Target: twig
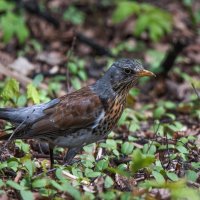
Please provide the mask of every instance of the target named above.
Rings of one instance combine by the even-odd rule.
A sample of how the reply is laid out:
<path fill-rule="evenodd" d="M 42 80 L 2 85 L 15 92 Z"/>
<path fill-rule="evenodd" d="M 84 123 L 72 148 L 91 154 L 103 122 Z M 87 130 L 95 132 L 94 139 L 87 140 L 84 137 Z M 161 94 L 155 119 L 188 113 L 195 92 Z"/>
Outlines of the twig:
<path fill-rule="evenodd" d="M 191 181 L 187 181 L 187 185 L 198 188 L 200 188 L 200 184 L 196 182 Z"/>
<path fill-rule="evenodd" d="M 38 158 L 49 158 L 49 155 L 41 154 L 40 154 L 36 153 L 38 154 L 33 154 L 33 157 Z M 62 160 L 64 159 L 59 156 L 55 156 L 53 157 L 57 160 Z"/>
<path fill-rule="evenodd" d="M 34 178 L 38 177 L 44 174 L 45 172 L 46 175 L 57 170 L 59 168 L 53 168 L 51 169 L 47 170 L 49 171 L 43 172 L 38 174 L 33 177 Z M 68 163 L 66 163 L 61 166 L 64 167 L 65 167 L 69 165 Z M 71 164 L 70 165 L 74 163 L 79 161 L 80 160 L 76 161 L 78 160 L 75 161 L 70 163 Z"/>
<path fill-rule="evenodd" d="M 73 39 L 72 44 L 70 48 L 67 53 L 67 60 L 66 58 L 67 62 L 66 64 L 68 64 L 68 62 L 73 53 L 76 41 L 76 36 L 74 36 Z M 67 92 L 71 91 L 70 90 L 70 84 L 69 79 L 70 81 L 69 76 L 69 71 L 67 67 L 66 76 L 67 88 Z"/>
<path fill-rule="evenodd" d="M 66 176 L 73 180 L 78 180 L 79 178 L 75 176 L 64 170 L 61 172 Z M 87 185 L 91 184 L 90 183 L 89 181 L 83 180 L 79 183 L 81 183 Z"/>
<path fill-rule="evenodd" d="M 25 122 L 29 117 L 28 115 L 16 128 L 10 136 L 3 146 L 0 150 L 0 156 L 3 151 L 7 146 L 14 135 L 19 129 L 20 131 L 20 129 Z"/>
<path fill-rule="evenodd" d="M 159 74 L 165 76 L 168 74 L 168 73 L 172 68 L 173 67 L 176 60 L 176 59 L 181 52 L 182 52 L 185 47 L 189 45 L 189 40 L 186 38 L 181 38 L 181 39 L 177 41 L 172 44 L 172 48 L 168 51 L 164 59 L 160 65 L 160 67 L 163 71 Z"/>
<path fill-rule="evenodd" d="M 19 81 L 25 88 L 28 85 L 26 84 L 32 83 L 32 79 L 31 79 L 27 77 L 22 74 L 19 73 L 15 71 L 12 71 L 4 66 L 0 63 L 0 73 L 6 76 L 7 77 L 12 77 Z M 48 86 L 45 84 L 41 83 L 39 86 L 39 88 L 46 90 L 48 89 Z"/>
<path fill-rule="evenodd" d="M 194 87 L 194 83 L 191 83 L 192 86 L 196 94 L 198 99 L 200 100 L 200 97 L 197 91 L 195 85 Z"/>
<path fill-rule="evenodd" d="M 77 39 L 81 42 L 88 45 L 89 46 L 95 50 L 96 50 L 96 54 L 101 55 L 106 55 L 111 57 L 115 57 L 114 56 L 110 51 L 110 50 L 106 48 L 99 44 L 94 40 L 93 39 L 86 36 L 81 33 L 77 33 Z"/>
<path fill-rule="evenodd" d="M 16 176 L 14 180 L 14 182 L 18 183 L 20 179 L 22 176 L 22 171 L 20 171 L 22 170 L 18 171 Z"/>

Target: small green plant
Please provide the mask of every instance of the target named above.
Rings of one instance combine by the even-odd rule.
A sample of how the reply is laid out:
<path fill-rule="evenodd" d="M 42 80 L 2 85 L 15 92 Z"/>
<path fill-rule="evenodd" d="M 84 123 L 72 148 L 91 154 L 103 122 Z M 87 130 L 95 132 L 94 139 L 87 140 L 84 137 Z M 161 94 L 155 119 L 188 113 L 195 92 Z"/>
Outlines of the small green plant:
<path fill-rule="evenodd" d="M 1 96 L 3 101 L 4 99 L 4 102 L 10 102 L 14 104 L 14 105 L 23 106 L 27 103 L 27 99 L 28 99 L 32 100 L 34 104 L 40 103 L 40 96 L 35 85 L 31 83 L 27 85 L 27 95 L 20 95 L 19 86 L 19 82 L 12 78 L 11 78 L 7 80 L 1 92 L 0 93 L 0 98 Z"/>
<path fill-rule="evenodd" d="M 170 33 L 172 30 L 172 19 L 169 13 L 156 7 L 149 4 L 144 3 L 140 4 L 136 2 L 126 1 L 120 1 L 117 5 L 117 6 L 112 16 L 112 19 L 114 23 L 121 23 L 134 14 L 137 18 L 135 26 L 133 29 L 133 34 L 136 36 L 141 36 L 142 32 L 148 31 L 150 39 L 154 41 L 157 41 L 161 39 L 165 34 L 166 33 Z"/>
<path fill-rule="evenodd" d="M 80 80 L 85 81 L 87 80 L 87 75 L 85 69 L 84 70 L 85 63 L 84 61 L 80 59 L 73 58 L 68 62 L 67 66 L 70 73 L 71 75 L 72 73 L 72 78 L 70 78 L 70 81 L 72 85 L 75 89 L 79 89 L 81 88 L 81 84 Z"/>
<path fill-rule="evenodd" d="M 63 19 L 67 21 L 70 21 L 72 24 L 77 25 L 84 23 L 85 17 L 85 13 L 81 11 L 75 7 L 73 6 L 69 6 L 65 11 L 63 15 Z"/>
<path fill-rule="evenodd" d="M 4 0 L 2 0 L 0 3 L 0 11 L 4 13 L 0 15 L 0 29 L 2 30 L 3 34 L 3 40 L 6 44 L 15 36 L 16 36 L 20 44 L 23 44 L 29 35 L 29 31 L 25 23 L 25 21 L 22 15 L 18 14 L 17 14 L 13 12 L 14 4 Z"/>

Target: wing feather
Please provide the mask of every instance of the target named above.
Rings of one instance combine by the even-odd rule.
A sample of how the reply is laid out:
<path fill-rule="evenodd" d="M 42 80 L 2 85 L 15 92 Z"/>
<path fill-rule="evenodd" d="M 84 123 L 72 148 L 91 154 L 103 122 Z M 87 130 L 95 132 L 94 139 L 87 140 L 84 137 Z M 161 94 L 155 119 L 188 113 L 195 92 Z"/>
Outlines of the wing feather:
<path fill-rule="evenodd" d="M 39 120 L 32 125 L 25 135 L 27 138 L 44 136 L 50 134 L 56 137 L 60 134 L 67 134 L 68 132 L 72 132 L 72 130 L 84 128 L 91 126 L 95 123 L 102 111 L 103 107 L 101 101 L 97 95 L 88 87 L 79 90 L 70 94 L 68 94 L 60 98 L 60 102 L 54 106 L 51 107 L 44 110 L 44 117 Z"/>

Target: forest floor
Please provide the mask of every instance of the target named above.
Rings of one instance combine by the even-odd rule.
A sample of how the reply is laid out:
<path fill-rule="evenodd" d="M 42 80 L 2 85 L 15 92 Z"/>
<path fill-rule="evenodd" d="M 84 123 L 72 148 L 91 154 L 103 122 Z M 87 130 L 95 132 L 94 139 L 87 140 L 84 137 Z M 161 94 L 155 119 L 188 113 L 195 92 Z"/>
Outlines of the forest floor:
<path fill-rule="evenodd" d="M 10 143 L 4 148 L 5 141 L 1 142 L 0 183 L 0 199 L 123 199 L 159 199 L 163 200 L 174 199 L 200 199 L 200 75 L 200 1 L 177 1 L 165 0 L 160 3 L 156 1 L 140 0 L 139 6 L 149 3 L 157 8 L 156 12 L 167 12 L 171 17 L 172 29 L 166 34 L 161 34 L 161 38 L 146 25 L 150 32 L 145 31 L 138 35 L 134 35 L 134 28 L 138 26 L 140 13 L 131 15 L 121 22 L 114 24 L 115 18 L 113 13 L 117 14 L 117 4 L 114 0 L 109 3 L 105 1 L 99 2 L 94 0 L 88 1 L 75 1 L 54 0 L 44 1 L 39 5 L 25 1 L 17 6 L 13 4 L 16 10 L 21 10 L 27 26 L 20 29 L 20 22 L 16 28 L 16 35 L 7 41 L 4 32 L 8 35 L 12 28 L 5 29 L 1 19 L 0 24 L 0 84 L 0 107 L 20 107 L 48 101 L 92 83 L 99 78 L 114 61 L 124 57 L 140 59 L 146 68 L 155 73 L 158 77 L 149 79 L 142 79 L 136 88 L 132 89 L 127 99 L 127 108 L 124 112 L 118 124 L 105 140 L 84 147 L 82 151 L 76 157 L 77 161 L 70 166 L 62 166 L 62 160 L 67 150 L 59 147 L 55 149 L 56 159 L 55 172 L 47 173 L 50 166 L 49 161 L 49 152 L 46 144 L 29 140 L 25 141 L 17 140 Z M 5 133 L 4 129 L 11 126 L 1 119 L 0 124 L 1 134 Z M 28 33 L 29 37 L 23 42 L 19 42 Z M 16 37 L 18 31 L 21 33 Z"/>

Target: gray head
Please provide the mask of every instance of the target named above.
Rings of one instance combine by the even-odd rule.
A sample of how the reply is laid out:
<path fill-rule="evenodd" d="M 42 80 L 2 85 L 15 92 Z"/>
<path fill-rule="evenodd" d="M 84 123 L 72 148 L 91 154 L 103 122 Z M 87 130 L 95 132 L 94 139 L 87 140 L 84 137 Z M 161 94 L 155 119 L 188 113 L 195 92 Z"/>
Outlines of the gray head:
<path fill-rule="evenodd" d="M 146 76 L 151 76 L 155 75 L 151 72 L 144 69 L 141 63 L 137 60 L 133 59 L 134 60 L 123 58 L 113 63 L 103 77 L 104 81 L 109 81 L 111 85 L 114 90 L 123 89 L 129 89 L 134 86 L 137 81 L 139 77 Z"/>

